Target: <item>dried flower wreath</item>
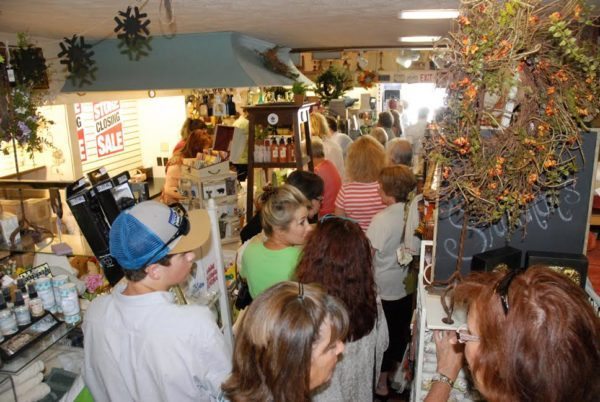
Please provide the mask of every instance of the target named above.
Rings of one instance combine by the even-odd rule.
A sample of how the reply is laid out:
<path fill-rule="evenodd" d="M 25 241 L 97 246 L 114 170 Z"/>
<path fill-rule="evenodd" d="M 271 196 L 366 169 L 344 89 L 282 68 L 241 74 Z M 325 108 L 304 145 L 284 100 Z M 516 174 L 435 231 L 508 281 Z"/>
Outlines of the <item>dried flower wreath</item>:
<path fill-rule="evenodd" d="M 454 207 L 465 212 L 465 225 L 488 226 L 506 217 L 511 232 L 520 226 L 519 219 L 533 201 L 544 197 L 552 205 L 557 205 L 560 189 L 573 182 L 576 170 L 575 157 L 580 150 L 580 132 L 599 110 L 600 84 L 598 74 L 600 63 L 598 46 L 585 41 L 587 30 L 593 30 L 593 17 L 582 0 L 565 0 L 546 2 L 539 0 L 462 0 L 457 32 L 451 35 L 448 56 L 452 61 L 445 83 L 448 89 L 448 108 L 444 116 L 433 129 L 425 145 L 430 160 L 440 163 L 442 174 L 441 199 L 450 201 Z"/>

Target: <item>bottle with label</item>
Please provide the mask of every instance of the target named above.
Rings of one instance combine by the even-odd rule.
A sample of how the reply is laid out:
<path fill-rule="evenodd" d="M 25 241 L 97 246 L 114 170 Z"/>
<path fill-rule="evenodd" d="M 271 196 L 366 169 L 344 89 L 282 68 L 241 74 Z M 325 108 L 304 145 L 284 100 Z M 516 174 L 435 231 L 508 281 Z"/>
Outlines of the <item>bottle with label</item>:
<path fill-rule="evenodd" d="M 17 281 L 17 288 L 20 290 L 23 297 L 24 302 L 27 307 L 29 306 L 29 296 L 25 283 L 24 279 L 20 278 Z"/>
<path fill-rule="evenodd" d="M 278 146 L 276 137 L 273 137 L 272 140 L 270 150 L 271 157 L 271 161 L 272 163 L 276 163 L 280 162 L 279 153 L 279 146 Z"/>
<path fill-rule="evenodd" d="M 271 162 L 271 156 L 270 147 L 270 143 L 268 139 L 265 139 L 264 141 L 263 152 L 263 162 Z"/>
<path fill-rule="evenodd" d="M 14 312 L 8 308 L 3 295 L 0 295 L 0 333 L 3 335 L 11 335 L 17 332 L 18 328 L 16 318 Z"/>
<path fill-rule="evenodd" d="M 295 162 L 296 160 L 295 148 L 293 140 L 293 138 L 291 137 L 287 139 L 288 158 L 289 162 Z"/>
<path fill-rule="evenodd" d="M 33 284 L 27 285 L 29 297 L 29 306 L 31 313 L 32 317 L 40 317 L 44 315 L 44 309 L 42 300 L 39 298 L 37 293 Z"/>
<path fill-rule="evenodd" d="M 16 290 L 15 295 L 15 311 L 16 319 L 18 326 L 23 326 L 27 325 L 31 323 L 31 315 L 29 309 L 25 304 L 21 290 Z"/>
<path fill-rule="evenodd" d="M 6 287 L 3 287 L 2 290 L 3 300 L 4 300 L 6 304 L 8 309 L 12 311 L 14 307 L 14 305 L 12 302 L 11 294 L 10 289 L 7 285 Z"/>
<path fill-rule="evenodd" d="M 278 150 L 279 154 L 279 161 L 282 162 L 287 162 L 289 161 L 288 157 L 287 148 L 285 141 L 283 137 L 280 138 Z"/>

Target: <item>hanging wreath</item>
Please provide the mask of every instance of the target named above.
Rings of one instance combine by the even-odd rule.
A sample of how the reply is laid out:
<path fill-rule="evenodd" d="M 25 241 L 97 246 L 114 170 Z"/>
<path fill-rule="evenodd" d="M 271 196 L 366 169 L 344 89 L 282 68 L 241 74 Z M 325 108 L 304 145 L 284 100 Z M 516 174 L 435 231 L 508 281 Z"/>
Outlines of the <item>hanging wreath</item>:
<path fill-rule="evenodd" d="M 47 89 L 49 85 L 48 81 L 46 61 L 41 48 L 34 47 L 29 41 L 27 37 L 24 33 L 18 33 L 17 48 L 10 49 L 11 57 L 11 64 L 14 68 L 16 72 L 16 78 L 19 83 L 32 86 L 37 89 Z"/>
<path fill-rule="evenodd" d="M 363 70 L 359 73 L 358 78 L 358 84 L 364 88 L 368 89 L 374 86 L 377 82 L 377 75 L 374 71 L 370 70 Z"/>
<path fill-rule="evenodd" d="M 353 81 L 352 74 L 346 69 L 331 65 L 329 68 L 319 75 L 315 81 L 316 89 L 315 87 L 315 92 L 321 99 L 326 106 L 331 100 L 341 97 L 343 93 L 352 88 L 354 83 Z"/>
<path fill-rule="evenodd" d="M 95 62 L 92 58 L 94 52 L 90 50 L 92 46 L 88 44 L 85 44 L 85 40 L 83 36 L 79 37 L 77 35 L 73 35 L 72 39 L 66 38 L 60 44 L 61 52 L 57 55 L 61 59 L 60 63 L 66 65 L 69 74 L 68 78 L 72 80 L 73 84 L 80 87 L 86 84 L 91 84 L 95 77 L 95 73 L 98 68 L 94 66 Z"/>
<path fill-rule="evenodd" d="M 598 113 L 600 90 L 598 71 L 600 67 L 600 55 L 582 41 L 582 31 L 595 17 L 590 15 L 584 2 L 580 0 L 546 3 L 541 0 L 480 0 L 474 6 L 472 1 L 462 0 L 457 32 L 452 34 L 450 48 L 453 61 L 448 71 L 448 113 L 426 143 L 426 152 L 431 160 L 442 163 L 441 199 L 450 201 L 455 208 L 464 212 L 470 225 L 488 226 L 506 218 L 509 234 L 521 225 L 521 218 L 533 201 L 544 199 L 552 206 L 558 206 L 560 190 L 573 182 L 576 170 L 575 157 L 580 151 L 580 131 L 586 128 L 586 122 Z M 490 127 L 487 133 L 482 132 L 482 127 Z"/>
<path fill-rule="evenodd" d="M 149 43 L 150 38 L 148 26 L 151 22 L 147 17 L 147 13 L 140 13 L 139 8 L 129 6 L 126 11 L 119 11 L 117 16 L 114 19 L 117 24 L 113 31 L 117 34 L 117 38 L 121 41 L 118 48 L 121 49 L 121 54 L 127 54 L 130 60 L 138 60 L 143 56 L 148 56 L 147 51 L 151 50 Z"/>
<path fill-rule="evenodd" d="M 258 52 L 262 59 L 265 67 L 273 72 L 284 76 L 294 80 L 299 76 L 298 74 L 293 72 L 288 65 L 280 61 L 278 57 L 278 52 L 281 47 L 279 46 L 275 46 L 272 48 L 268 49 L 263 52 Z"/>

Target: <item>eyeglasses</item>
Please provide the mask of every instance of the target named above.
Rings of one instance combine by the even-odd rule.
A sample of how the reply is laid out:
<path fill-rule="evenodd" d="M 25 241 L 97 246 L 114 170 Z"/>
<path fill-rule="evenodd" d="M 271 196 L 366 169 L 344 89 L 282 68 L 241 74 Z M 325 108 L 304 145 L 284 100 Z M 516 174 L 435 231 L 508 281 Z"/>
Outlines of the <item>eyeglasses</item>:
<path fill-rule="evenodd" d="M 177 222 L 177 229 L 173 236 L 144 263 L 141 267 L 145 267 L 151 263 L 156 257 L 172 243 L 181 236 L 184 236 L 188 234 L 190 230 L 190 226 L 188 218 L 186 209 L 182 204 L 178 203 L 168 205 L 172 212 L 169 220 L 172 221 L 173 219 L 173 213 L 178 216 L 174 217 Z"/>
<path fill-rule="evenodd" d="M 480 337 L 476 335 L 471 334 L 469 330 L 468 329 L 466 324 L 462 324 L 459 328 L 456 329 L 456 335 L 459 343 L 466 344 L 464 343 L 471 342 L 476 342 L 480 341 Z"/>
<path fill-rule="evenodd" d="M 514 279 L 517 275 L 524 271 L 523 269 L 512 269 L 499 281 L 495 288 L 495 292 L 499 295 L 502 305 L 505 316 L 508 314 L 509 306 L 508 293 L 510 285 Z"/>
<path fill-rule="evenodd" d="M 334 219 L 340 219 L 348 221 L 354 223 L 358 224 L 359 223 L 355 220 L 354 219 L 343 216 L 341 216 L 333 214 L 327 214 L 323 216 L 319 219 L 320 224 L 321 223 L 323 223 L 329 220 Z"/>

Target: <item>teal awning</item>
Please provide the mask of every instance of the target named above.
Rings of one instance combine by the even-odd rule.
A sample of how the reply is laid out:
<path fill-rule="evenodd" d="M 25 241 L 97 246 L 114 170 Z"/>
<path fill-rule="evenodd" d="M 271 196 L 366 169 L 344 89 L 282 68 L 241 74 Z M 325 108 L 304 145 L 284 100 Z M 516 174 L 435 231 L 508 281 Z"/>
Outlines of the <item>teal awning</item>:
<path fill-rule="evenodd" d="M 96 78 L 90 85 L 77 86 L 68 78 L 61 92 L 118 91 L 129 90 L 244 87 L 291 85 L 294 80 L 266 69 L 259 53 L 274 47 L 275 44 L 234 32 L 216 32 L 180 35 L 171 37 L 159 36 L 152 37 L 149 54 L 136 61 L 128 58 L 119 47 L 120 41 L 115 39 L 92 42 L 93 58 L 97 65 Z M 311 81 L 299 72 L 289 58 L 289 48 L 279 48 L 278 59 L 284 63 L 295 73 L 299 74 L 299 80 L 313 86 Z"/>

